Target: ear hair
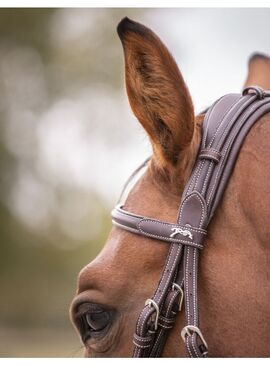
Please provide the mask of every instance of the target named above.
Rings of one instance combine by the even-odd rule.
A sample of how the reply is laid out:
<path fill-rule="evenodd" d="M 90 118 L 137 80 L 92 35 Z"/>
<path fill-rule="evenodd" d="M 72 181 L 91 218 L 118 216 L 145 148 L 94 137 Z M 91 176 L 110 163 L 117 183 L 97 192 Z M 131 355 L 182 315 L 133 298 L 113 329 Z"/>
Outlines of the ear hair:
<path fill-rule="evenodd" d="M 165 46 L 157 36 L 149 29 L 142 25 L 125 17 L 119 24 L 117 30 L 123 46 L 125 61 L 125 76 L 127 92 L 132 110 L 148 134 L 153 148 L 155 164 L 164 171 L 177 166 L 182 152 L 187 150 L 192 140 L 194 132 L 194 111 L 190 95 L 179 70 L 173 58 Z"/>

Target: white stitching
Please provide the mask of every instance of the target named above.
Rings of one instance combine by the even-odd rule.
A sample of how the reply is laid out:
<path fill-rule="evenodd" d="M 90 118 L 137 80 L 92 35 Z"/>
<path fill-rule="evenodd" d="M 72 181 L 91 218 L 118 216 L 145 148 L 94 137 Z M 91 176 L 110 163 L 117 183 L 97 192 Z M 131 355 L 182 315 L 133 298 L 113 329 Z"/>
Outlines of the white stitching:
<path fill-rule="evenodd" d="M 151 345 L 150 344 L 148 345 L 140 345 L 136 343 L 133 341 L 133 344 L 137 347 L 143 349 L 149 348 Z"/>
<path fill-rule="evenodd" d="M 210 150 L 217 153 L 219 155 L 221 155 L 220 151 L 218 149 L 211 147 L 205 147 L 205 148 L 201 150 L 201 152 L 205 150 Z"/>
<path fill-rule="evenodd" d="M 202 170 L 205 164 L 206 160 L 202 160 L 202 164 L 197 175 L 197 177 L 194 183 L 194 187 L 193 190 L 196 190 L 197 184 Z"/>
<path fill-rule="evenodd" d="M 195 342 L 195 338 L 196 334 L 194 334 L 196 333 L 192 334 L 191 339 L 192 346 L 197 357 L 199 358 L 200 357 L 196 349 Z"/>
<path fill-rule="evenodd" d="M 172 324 L 171 326 L 167 326 L 162 324 L 159 324 L 159 326 L 165 329 L 169 329 L 173 328 Z"/>
<path fill-rule="evenodd" d="M 175 224 L 163 222 L 148 218 L 144 219 L 142 219 L 137 225 L 139 230 L 143 231 L 143 228 L 141 228 L 141 224 L 145 222 L 149 222 L 160 225 L 164 225 L 164 226 L 180 228 L 187 229 L 198 233 L 205 234 L 207 233 L 207 231 L 201 228 L 192 227 L 183 225 Z"/>
<path fill-rule="evenodd" d="M 213 143 L 218 131 L 223 123 L 225 119 L 225 118 L 231 111 L 235 106 L 237 106 L 242 99 L 238 99 L 238 101 L 233 104 L 229 109 L 226 109 L 226 111 L 223 115 L 221 119 L 221 121 L 212 138 L 207 148 L 211 148 L 220 154 L 221 154 L 221 152 L 213 148 L 212 147 L 212 143 Z M 207 175 L 207 177 L 210 172 L 213 165 L 209 164 Z M 196 189 L 199 177 L 199 175 L 198 175 L 194 189 Z M 206 141 L 207 134 L 207 130 L 206 129 L 205 140 Z M 205 186 L 205 184 L 202 191 L 203 194 Z M 242 104 L 245 105 L 246 101 Z M 208 126 L 207 124 L 207 128 L 208 130 Z M 223 133 L 224 133 L 223 131 L 222 135 L 223 137 Z M 225 129 L 226 130 L 227 126 Z M 205 182 L 207 181 L 206 179 Z M 234 120 L 233 118 L 232 120 Z M 203 161 L 205 161 L 204 159 Z"/>
<path fill-rule="evenodd" d="M 142 319 L 142 324 L 140 333 L 141 337 L 143 335 L 143 331 L 144 325 L 146 321 L 146 319 L 151 312 L 153 310 L 149 307 L 144 308 L 145 310 L 145 312 L 143 316 L 143 311 L 142 311 L 140 316 Z M 139 326 L 139 323 L 138 324 Z"/>
<path fill-rule="evenodd" d="M 154 300 L 157 302 L 159 301 L 160 297 L 162 297 L 165 291 L 166 289 L 167 291 L 167 286 L 171 275 L 168 275 L 163 290 L 159 293 L 158 293 L 157 289 L 161 286 L 161 282 L 158 286 L 156 290 L 156 292 L 154 296 Z M 137 323 L 137 332 L 139 332 L 139 323 L 142 318 L 142 322 L 140 334 L 143 335 L 143 328 L 146 320 L 147 314 L 148 316 L 148 312 L 147 310 L 144 316 L 142 316 L 143 312 L 142 310 Z M 183 246 L 178 245 L 176 254 L 172 265 L 170 265 L 171 267 L 172 272 L 176 261 L 178 258 L 179 253 L 182 247 Z M 172 250 L 171 250 L 169 255 L 170 255 L 168 260 L 164 269 L 164 272 L 165 274 L 169 263 L 171 260 L 171 254 Z M 165 278 L 167 276 L 163 276 L 162 274 L 162 279 L 163 277 Z"/>
<path fill-rule="evenodd" d="M 202 194 L 204 193 L 206 188 L 206 184 L 208 183 L 208 179 L 209 175 L 212 170 L 213 164 L 211 164 L 211 161 L 208 168 L 207 174 L 205 178 L 204 183 L 202 189 Z"/>
<path fill-rule="evenodd" d="M 198 157 L 202 158 L 206 158 L 207 157 L 214 161 L 218 161 L 217 162 L 219 161 L 219 157 L 215 157 L 215 156 L 208 154 L 203 154 L 205 153 L 199 155 L 201 156 Z"/>
<path fill-rule="evenodd" d="M 224 121 L 226 116 L 236 107 L 243 101 L 243 98 L 239 98 L 237 102 L 234 102 L 232 106 L 224 112 L 223 117 L 222 115 L 221 121 L 212 138 L 208 146 L 209 147 L 211 147 L 218 132 L 222 125 Z M 242 104 L 241 106 L 246 104 L 246 99 Z M 225 130 L 227 128 L 226 126 Z M 223 133 L 222 134 L 223 136 Z"/>
<path fill-rule="evenodd" d="M 214 103 L 209 111 L 210 112 L 206 114 L 206 119 L 205 121 L 206 125 L 206 129 L 205 129 L 206 131 L 202 142 L 202 146 L 205 146 L 207 135 L 209 127 L 210 116 L 212 115 L 214 109 L 217 109 L 214 107 L 226 97 L 222 97 L 220 98 Z"/>
<path fill-rule="evenodd" d="M 243 111 L 242 107 L 243 109 L 244 107 L 244 113 L 246 114 L 250 107 L 251 111 L 253 106 L 252 105 L 253 101 L 256 100 L 256 96 L 254 97 L 252 97 L 245 101 L 243 103 L 241 106 L 240 112 L 239 114 L 239 109 L 236 113 L 236 117 L 234 113 L 234 115 L 227 125 L 226 126 L 219 139 L 218 144 L 218 148 L 223 141 L 222 140 L 225 133 L 226 135 L 227 130 L 231 128 L 234 124 L 235 120 L 237 120 L 240 116 Z M 241 121 L 241 118 L 240 119 Z"/>
<path fill-rule="evenodd" d="M 176 295 L 172 295 L 172 297 L 169 303 L 167 308 L 166 315 L 167 317 L 169 315 L 169 311 L 171 310 L 172 303 L 176 298 L 178 295 L 176 291 Z"/>
<path fill-rule="evenodd" d="M 194 171 L 194 173 L 189 185 L 187 192 L 187 194 L 192 192 L 192 187 L 194 183 L 194 180 L 196 180 L 197 176 L 200 172 L 201 170 L 201 166 L 203 163 L 203 161 L 201 160 Z"/>
<path fill-rule="evenodd" d="M 182 239 L 171 238 L 163 236 L 160 236 L 148 233 L 144 231 L 140 230 L 141 233 L 146 236 L 157 238 L 168 241 L 173 242 L 177 242 L 189 245 L 190 246 L 195 246 L 199 248 L 203 248 L 203 245 L 196 242 L 191 241 L 187 241 Z"/>
<path fill-rule="evenodd" d="M 135 340 L 145 342 L 151 342 L 152 338 L 151 337 L 145 338 L 142 337 L 137 335 L 136 333 L 134 336 L 134 340 L 137 341 Z"/>
<path fill-rule="evenodd" d="M 226 159 L 228 150 L 230 147 L 236 135 L 239 131 L 239 129 L 238 127 L 235 131 L 235 133 L 230 137 L 232 138 L 228 139 L 225 145 L 225 152 L 223 153 L 223 157 L 224 156 L 222 161 L 220 164 L 215 177 L 214 183 L 210 192 L 210 193 L 209 197 L 207 201 L 207 204 L 208 206 L 212 197 L 213 191 L 216 185 L 217 180 L 219 176 L 219 172 L 220 170 L 224 165 L 224 163 Z M 239 123 L 242 123 L 246 116 L 256 108 L 259 106 L 256 104 L 247 109 L 246 111 L 240 119 Z M 240 129 L 242 128 L 242 124 L 240 125 Z"/>
<path fill-rule="evenodd" d="M 187 336 L 185 343 L 186 341 L 186 346 L 188 350 L 190 357 L 193 358 L 193 357 L 190 347 L 188 339 L 188 338 Z"/>
<path fill-rule="evenodd" d="M 193 302 L 194 320 L 194 324 L 197 325 L 197 316 L 196 305 L 197 293 L 196 288 L 197 290 L 196 279 L 196 251 L 194 248 L 193 253 Z"/>
<path fill-rule="evenodd" d="M 159 341 L 161 336 L 162 333 L 163 335 L 162 331 L 160 331 L 153 347 L 151 351 L 151 353 L 156 351 L 156 349 L 159 345 Z"/>
<path fill-rule="evenodd" d="M 176 262 L 178 258 L 179 253 L 182 247 L 183 246 L 178 246 L 176 255 L 175 256 L 173 263 L 171 266 L 171 270 L 174 271 L 173 269 Z M 169 281 L 170 277 L 170 275 L 168 275 L 166 282 L 162 291 L 157 297 L 157 299 L 159 299 L 167 289 L 167 285 Z M 165 270 L 163 271 L 166 272 L 168 265 L 167 263 Z M 169 259 L 168 262 L 170 261 Z"/>
<path fill-rule="evenodd" d="M 189 293 L 189 292 L 188 288 L 189 290 L 188 277 L 188 270 L 189 254 L 189 250 L 190 250 L 188 246 L 186 249 L 187 252 L 186 257 L 186 269 L 185 267 L 186 278 L 185 282 L 186 290 L 185 290 L 187 294 Z M 188 317 L 187 320 L 189 324 L 190 319 L 190 315 L 189 304 L 188 295 L 187 296 L 185 302 L 186 303 L 187 317 Z"/>

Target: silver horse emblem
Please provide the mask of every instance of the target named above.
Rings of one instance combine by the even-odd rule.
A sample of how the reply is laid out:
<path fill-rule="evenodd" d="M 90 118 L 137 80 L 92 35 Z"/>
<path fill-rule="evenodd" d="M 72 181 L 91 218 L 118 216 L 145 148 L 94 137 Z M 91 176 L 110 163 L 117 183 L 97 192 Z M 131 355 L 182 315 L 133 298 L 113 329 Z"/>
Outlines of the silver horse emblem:
<path fill-rule="evenodd" d="M 180 228 L 176 227 L 174 227 L 170 229 L 174 232 L 169 236 L 173 238 L 175 235 L 180 234 L 184 236 L 188 236 L 191 239 L 193 239 L 193 237 L 192 233 L 188 230 L 184 230 Z"/>

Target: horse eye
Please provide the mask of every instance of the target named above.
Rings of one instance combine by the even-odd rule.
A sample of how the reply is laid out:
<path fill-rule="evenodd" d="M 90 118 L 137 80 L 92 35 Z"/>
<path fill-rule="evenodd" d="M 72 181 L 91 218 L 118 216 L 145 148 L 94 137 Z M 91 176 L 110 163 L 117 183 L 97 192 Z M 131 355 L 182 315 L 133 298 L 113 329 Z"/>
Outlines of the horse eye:
<path fill-rule="evenodd" d="M 99 338 L 105 335 L 108 331 L 110 327 L 112 321 L 113 311 L 105 309 L 99 305 L 91 303 L 82 303 L 78 308 L 76 316 L 76 322 L 81 334 L 83 342 L 85 342 L 91 338 Z"/>
<path fill-rule="evenodd" d="M 85 317 L 86 317 L 87 324 L 88 324 L 91 330 L 96 331 L 100 331 L 106 328 L 106 327 L 110 322 L 110 317 L 108 312 L 104 311 L 100 312 L 92 313 L 87 313 Z"/>

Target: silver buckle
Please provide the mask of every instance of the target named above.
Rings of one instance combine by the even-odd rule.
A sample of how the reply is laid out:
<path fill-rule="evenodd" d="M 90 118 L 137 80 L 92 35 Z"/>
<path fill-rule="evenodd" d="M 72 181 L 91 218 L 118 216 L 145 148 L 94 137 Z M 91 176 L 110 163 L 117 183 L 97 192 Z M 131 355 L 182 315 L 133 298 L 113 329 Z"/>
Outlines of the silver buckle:
<path fill-rule="evenodd" d="M 181 332 L 181 336 L 184 342 L 185 342 L 186 338 L 186 336 L 190 336 L 194 333 L 196 333 L 200 338 L 206 349 L 207 350 L 208 350 L 208 346 L 205 339 L 204 338 L 200 330 L 197 326 L 189 325 L 188 325 L 184 327 Z"/>
<path fill-rule="evenodd" d="M 155 309 L 156 313 L 155 322 L 155 326 L 154 324 L 155 331 L 157 330 L 158 326 L 159 315 L 160 313 L 159 307 L 155 301 L 151 299 L 147 299 L 145 303 L 145 305 L 151 307 L 153 306 Z"/>
<path fill-rule="evenodd" d="M 177 283 L 173 283 L 172 285 L 172 289 L 175 290 L 176 290 L 180 291 L 180 295 L 179 300 L 178 309 L 179 313 L 181 311 L 184 297 L 184 293 L 181 287 Z"/>

